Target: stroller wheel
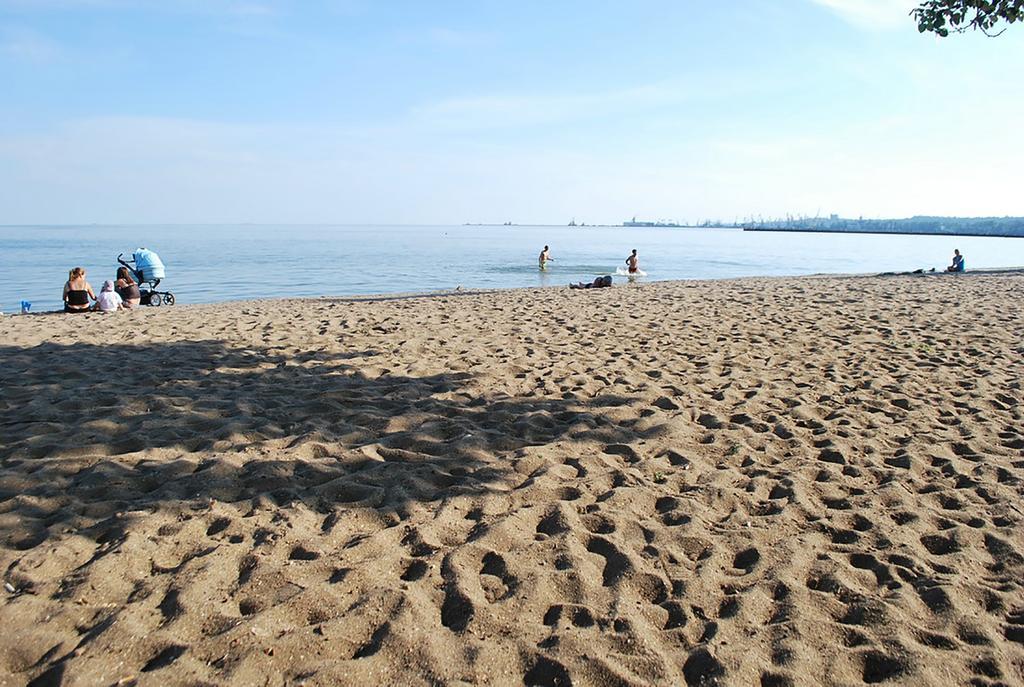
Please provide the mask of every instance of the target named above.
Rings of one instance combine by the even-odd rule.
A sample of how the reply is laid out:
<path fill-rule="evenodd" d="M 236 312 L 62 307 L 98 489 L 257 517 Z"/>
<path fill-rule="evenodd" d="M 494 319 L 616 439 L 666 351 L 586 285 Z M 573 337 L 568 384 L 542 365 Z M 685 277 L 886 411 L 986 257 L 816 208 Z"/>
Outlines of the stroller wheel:
<path fill-rule="evenodd" d="M 175 296 L 171 293 L 166 293 L 163 297 L 163 303 L 167 305 L 175 305 Z"/>
<path fill-rule="evenodd" d="M 159 306 L 163 303 L 161 297 L 157 292 L 152 292 L 150 296 L 149 302 L 151 306 Z"/>

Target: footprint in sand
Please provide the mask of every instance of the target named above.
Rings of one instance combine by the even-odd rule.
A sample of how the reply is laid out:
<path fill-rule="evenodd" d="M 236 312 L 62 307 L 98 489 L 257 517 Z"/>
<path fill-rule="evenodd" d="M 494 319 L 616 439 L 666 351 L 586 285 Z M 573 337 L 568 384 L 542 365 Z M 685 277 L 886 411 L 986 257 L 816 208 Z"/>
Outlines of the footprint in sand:
<path fill-rule="evenodd" d="M 605 566 L 603 572 L 603 586 L 612 586 L 634 569 L 629 559 L 611 542 L 601 537 L 592 537 L 586 546 L 588 551 L 602 556 L 605 560 Z"/>
<path fill-rule="evenodd" d="M 720 680 L 725 674 L 725 668 L 710 652 L 707 647 L 700 647 L 692 652 L 688 657 L 683 666 L 684 678 L 688 687 L 698 687 L 709 685 L 719 684 Z"/>
<path fill-rule="evenodd" d="M 586 628 L 593 627 L 596 623 L 593 613 L 585 606 L 559 604 L 549 607 L 543 618 L 543 624 L 552 627 L 556 627 L 564 618 L 573 626 L 579 628 Z"/>
<path fill-rule="evenodd" d="M 610 455 L 617 455 L 623 457 L 627 463 L 634 464 L 640 462 L 641 458 L 637 452 L 630 446 L 622 444 L 611 444 L 604 447 L 603 452 Z"/>
<path fill-rule="evenodd" d="M 1004 627 L 1004 636 L 1010 641 L 1020 644 L 1024 644 L 1024 608 L 1018 608 L 1005 616 L 1006 624 Z"/>
<path fill-rule="evenodd" d="M 739 598 L 736 594 L 735 590 L 729 589 L 725 591 L 726 595 L 719 604 L 718 613 L 718 619 L 723 620 L 730 619 L 736 616 L 739 612 L 741 603 Z"/>
<path fill-rule="evenodd" d="M 301 545 L 296 545 L 291 551 L 289 555 L 289 560 L 296 561 L 311 561 L 316 560 L 320 557 L 320 553 L 309 549 Z"/>
<path fill-rule="evenodd" d="M 437 549 L 430 545 L 423 540 L 417 528 L 410 528 L 401 541 L 402 544 L 408 546 L 413 557 L 420 558 L 432 555 Z"/>
<path fill-rule="evenodd" d="M 182 615 L 185 611 L 180 601 L 180 591 L 176 589 L 171 589 L 166 594 L 158 606 L 162 616 L 161 626 L 167 626 Z"/>
<path fill-rule="evenodd" d="M 484 555 L 480 571 L 480 582 L 488 602 L 495 603 L 511 597 L 518 586 L 518 581 L 516 577 L 509 573 L 506 563 L 503 557 L 492 551 Z"/>
<path fill-rule="evenodd" d="M 583 466 L 578 459 L 568 459 L 564 461 L 564 464 L 569 466 L 576 470 L 577 475 L 576 476 L 581 479 L 586 477 L 588 473 L 587 469 Z"/>
<path fill-rule="evenodd" d="M 183 655 L 187 650 L 187 646 L 176 645 L 172 645 L 163 649 L 152 658 L 141 668 L 141 672 L 151 672 L 171 665 Z"/>
<path fill-rule="evenodd" d="M 932 555 L 941 556 L 952 554 L 961 550 L 961 546 L 955 536 L 951 535 L 947 537 L 939 535 L 925 535 L 920 537 L 920 542 Z"/>
<path fill-rule="evenodd" d="M 669 600 L 660 605 L 667 611 L 667 618 L 663 628 L 665 631 L 686 627 L 688 620 L 685 608 L 680 602 L 673 600 Z"/>
<path fill-rule="evenodd" d="M 563 513 L 560 508 L 554 507 L 547 512 L 538 523 L 536 527 L 536 532 L 541 535 L 556 536 L 563 533 L 568 532 L 570 528 Z"/>
<path fill-rule="evenodd" d="M 692 520 L 691 516 L 677 510 L 682 503 L 677 498 L 669 496 L 664 496 L 656 500 L 655 507 L 656 511 L 661 515 L 662 522 L 667 526 L 679 526 L 689 524 Z"/>
<path fill-rule="evenodd" d="M 556 492 L 556 496 L 559 500 L 566 501 L 572 501 L 580 499 L 583 494 L 581 490 L 575 487 L 561 487 Z"/>
<path fill-rule="evenodd" d="M 742 570 L 744 574 L 749 574 L 757 565 L 760 560 L 760 552 L 755 548 L 748 548 L 736 554 L 733 561 L 733 567 L 738 570 Z"/>
<path fill-rule="evenodd" d="M 689 469 L 691 465 L 691 461 L 681 454 L 673 450 L 668 450 L 662 455 L 668 459 L 670 464 L 674 467 L 680 467 L 685 470 Z"/>
<path fill-rule="evenodd" d="M 902 654 L 887 654 L 877 650 L 869 650 L 860 656 L 862 668 L 862 678 L 865 683 L 879 683 L 901 678 L 911 672 L 911 666 L 907 658 Z"/>
<path fill-rule="evenodd" d="M 416 581 L 422 578 L 427 572 L 429 568 L 428 564 L 424 560 L 414 559 L 406 566 L 400 577 L 402 580 L 407 582 Z"/>
<path fill-rule="evenodd" d="M 918 630 L 915 634 L 915 639 L 924 646 L 947 651 L 952 651 L 958 648 L 957 643 L 951 638 L 945 635 L 930 632 L 922 630 Z"/>
<path fill-rule="evenodd" d="M 878 585 L 883 586 L 887 586 L 892 589 L 898 588 L 902 585 L 893 578 L 890 568 L 886 565 L 878 561 L 876 557 L 870 554 L 862 553 L 850 553 L 850 564 L 855 568 L 868 570 L 874 573 Z"/>
<path fill-rule="evenodd" d="M 367 658 L 374 655 L 379 652 L 384 640 L 389 636 L 391 628 L 390 622 L 385 622 L 376 628 L 368 639 L 356 649 L 352 656 L 352 660 Z"/>
<path fill-rule="evenodd" d="M 761 687 L 793 687 L 794 683 L 791 677 L 779 673 L 765 672 L 761 676 L 760 683 Z"/>
<path fill-rule="evenodd" d="M 523 676 L 523 684 L 540 687 L 570 687 L 574 684 L 568 671 L 562 664 L 552 659 L 538 655 L 532 658 Z"/>
<path fill-rule="evenodd" d="M 581 516 L 581 521 L 587 530 L 594 534 L 610 534 L 616 530 L 616 526 L 612 520 L 602 515 L 593 514 Z"/>
<path fill-rule="evenodd" d="M 448 554 L 442 559 L 441 574 L 444 581 L 444 599 L 441 609 L 441 621 L 442 625 L 457 633 L 465 631 L 474 615 L 475 609 L 471 601 L 461 587 L 452 560 L 452 554 Z"/>

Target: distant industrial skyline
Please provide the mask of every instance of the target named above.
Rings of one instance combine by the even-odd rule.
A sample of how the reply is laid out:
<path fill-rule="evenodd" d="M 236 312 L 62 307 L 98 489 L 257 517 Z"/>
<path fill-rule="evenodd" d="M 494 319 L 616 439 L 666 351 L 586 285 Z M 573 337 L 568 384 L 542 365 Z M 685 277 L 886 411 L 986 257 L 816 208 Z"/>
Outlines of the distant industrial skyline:
<path fill-rule="evenodd" d="M 347 0 L 252 0 L 0 0 L 0 224 L 153 223 L 414 223 L 620 221 L 630 218 L 720 219 L 817 213 L 886 218 L 920 215 L 981 216 L 1024 215 L 1019 190 L 1019 161 L 1024 158 L 1024 90 L 1012 65 L 1024 64 L 1024 31 L 1009 31 L 997 40 L 971 34 L 943 40 L 918 34 L 905 0 L 750 0 L 697 6 L 649 0 L 623 5 L 568 2 L 477 3 Z"/>

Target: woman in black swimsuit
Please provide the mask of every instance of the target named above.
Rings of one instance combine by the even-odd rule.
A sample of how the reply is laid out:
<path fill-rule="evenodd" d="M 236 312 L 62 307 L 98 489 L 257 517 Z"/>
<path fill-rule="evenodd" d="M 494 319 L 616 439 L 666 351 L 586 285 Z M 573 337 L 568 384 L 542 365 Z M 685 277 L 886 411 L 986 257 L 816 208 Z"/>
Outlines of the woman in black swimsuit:
<path fill-rule="evenodd" d="M 80 267 L 76 267 L 69 272 L 69 277 L 63 290 L 64 311 L 70 313 L 81 313 L 90 311 L 90 299 L 95 301 L 96 297 L 90 285 L 85 279 L 85 270 Z"/>
<path fill-rule="evenodd" d="M 115 285 L 116 291 L 121 298 L 125 307 L 130 308 L 140 304 L 141 294 L 138 286 L 133 279 L 129 271 L 126 267 L 120 267 L 117 271 Z"/>

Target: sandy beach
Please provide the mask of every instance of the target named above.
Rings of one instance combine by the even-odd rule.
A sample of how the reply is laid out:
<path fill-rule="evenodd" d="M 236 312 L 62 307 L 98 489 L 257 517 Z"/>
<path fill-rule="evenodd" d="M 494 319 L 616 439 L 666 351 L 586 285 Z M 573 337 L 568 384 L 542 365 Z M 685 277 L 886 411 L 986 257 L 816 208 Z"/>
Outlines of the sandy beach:
<path fill-rule="evenodd" d="M 958 276 L 826 277 L 642 284 L 588 291 L 555 288 L 428 296 L 245 302 L 78 316 L 60 314 L 0 317 L 0 624 L 0 685 L 693 685 L 1024 684 L 1024 486 L 1024 310 L 1024 274 Z"/>

